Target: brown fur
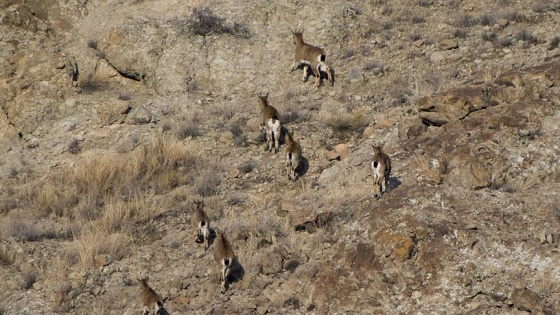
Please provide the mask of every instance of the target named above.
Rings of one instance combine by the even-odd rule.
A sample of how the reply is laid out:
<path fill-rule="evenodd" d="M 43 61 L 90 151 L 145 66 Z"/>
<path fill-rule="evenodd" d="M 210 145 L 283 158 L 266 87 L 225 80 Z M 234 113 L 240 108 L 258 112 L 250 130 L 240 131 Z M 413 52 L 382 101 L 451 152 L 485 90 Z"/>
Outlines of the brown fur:
<path fill-rule="evenodd" d="M 291 70 L 295 71 L 302 62 L 302 61 L 309 63 L 314 76 L 316 77 L 315 85 L 317 88 L 320 84 L 320 72 L 322 68 L 327 74 L 328 78 L 332 86 L 333 81 L 330 67 L 325 63 L 326 57 L 325 51 L 321 48 L 307 44 L 303 39 L 303 29 L 292 32 L 294 44 L 296 45 L 295 51 L 295 55 Z M 303 77 L 304 83 L 307 79 L 307 71 L 309 66 L 305 63 Z"/>
<path fill-rule="evenodd" d="M 220 273 L 221 285 L 221 292 L 224 293 L 227 288 L 227 279 L 231 272 L 231 268 L 235 258 L 235 255 L 231 245 L 227 239 L 222 232 L 217 232 L 217 236 L 214 242 L 214 257 L 218 265 L 221 269 Z"/>
<path fill-rule="evenodd" d="M 286 146 L 285 150 L 286 156 L 286 168 L 289 179 L 294 181 L 297 179 L 297 175 L 296 171 L 300 163 L 302 155 L 302 150 L 299 142 L 293 139 L 293 135 L 288 132 L 286 133 L 285 142 Z"/>
<path fill-rule="evenodd" d="M 391 171 L 391 162 L 389 156 L 382 151 L 384 145 L 372 145 L 374 153 L 370 165 L 373 177 L 373 194 L 376 199 L 381 198 L 381 193 L 385 192 L 389 183 L 389 179 Z M 376 165 L 378 165 L 378 174 L 376 174 Z"/>
<path fill-rule="evenodd" d="M 158 314 L 159 310 L 163 308 L 163 300 L 159 294 L 148 285 L 146 277 L 138 280 L 141 284 L 141 292 L 140 296 L 141 302 L 144 308 L 144 314 L 150 314 L 150 308 L 153 306 L 154 314 Z"/>
<path fill-rule="evenodd" d="M 277 153 L 279 149 L 279 143 L 281 127 L 280 116 L 278 111 L 272 106 L 268 105 L 268 93 L 265 95 L 257 95 L 259 99 L 260 109 L 260 126 L 261 130 L 265 132 L 267 144 L 267 150 L 270 152 L 274 147 L 274 152 Z M 273 128 L 274 125 L 278 128 Z"/>
<path fill-rule="evenodd" d="M 203 209 L 204 207 L 204 201 L 195 201 L 196 208 L 191 218 L 192 227 L 195 232 L 195 240 L 198 240 L 202 236 L 205 246 L 205 250 L 208 250 L 209 246 L 210 226 L 210 222 L 206 213 Z"/>

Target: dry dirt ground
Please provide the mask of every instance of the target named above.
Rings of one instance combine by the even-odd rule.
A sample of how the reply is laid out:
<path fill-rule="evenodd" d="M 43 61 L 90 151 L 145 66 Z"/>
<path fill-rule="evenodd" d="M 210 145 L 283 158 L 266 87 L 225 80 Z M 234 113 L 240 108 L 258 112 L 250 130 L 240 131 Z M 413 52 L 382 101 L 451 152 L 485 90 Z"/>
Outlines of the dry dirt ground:
<path fill-rule="evenodd" d="M 150 285 L 166 299 L 165 309 L 174 314 L 560 314 L 560 196 L 560 46 L 560 4 L 551 0 L 500 0 L 486 3 L 472 0 L 324 1 L 31 0 L 2 0 L 0 10 L 0 314 L 139 314 L 141 309 L 139 278 L 148 277 Z M 266 93 L 280 113 L 284 129 L 292 131 L 302 147 L 304 157 L 297 182 L 288 181 L 282 145 L 278 154 L 267 153 L 259 130 L 257 93 Z M 196 200 L 203 200 L 213 228 L 225 232 L 237 256 L 227 292 L 222 295 L 212 245 L 208 251 L 196 241 L 190 220 Z M 290 72 L 294 50 L 291 31 L 303 28 L 305 41 L 324 48 L 335 79 L 332 86 L 325 80 L 315 89 L 313 76 L 303 83 L 301 69 Z M 369 166 L 373 144 L 382 143 L 393 164 L 388 191 L 378 200 L 373 199 Z"/>

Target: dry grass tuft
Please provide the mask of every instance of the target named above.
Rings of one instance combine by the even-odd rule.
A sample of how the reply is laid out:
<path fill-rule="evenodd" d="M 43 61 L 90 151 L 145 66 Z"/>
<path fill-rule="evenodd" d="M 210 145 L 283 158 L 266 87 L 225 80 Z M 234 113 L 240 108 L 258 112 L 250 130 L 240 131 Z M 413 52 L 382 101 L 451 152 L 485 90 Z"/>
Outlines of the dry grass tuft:
<path fill-rule="evenodd" d="M 539 42 L 538 38 L 533 35 L 530 31 L 524 28 L 523 28 L 516 34 L 516 38 L 519 40 L 524 41 L 527 45 L 531 45 L 536 44 Z"/>
<path fill-rule="evenodd" d="M 167 193 L 177 186 L 187 184 L 187 179 L 200 174 L 200 178 L 206 177 L 206 173 L 200 171 L 202 166 L 199 148 L 187 146 L 175 140 L 157 140 L 145 144 L 126 154 L 85 155 L 73 168 L 46 177 L 39 181 L 26 184 L 21 193 L 26 205 L 35 210 L 32 214 L 44 217 L 54 214 L 61 219 L 68 218 L 81 227 L 72 230 L 74 240 L 67 254 L 67 263 L 91 266 L 96 255 L 109 254 L 116 260 L 129 253 L 129 248 L 134 238 L 141 238 L 144 232 L 137 223 L 146 222 L 160 212 L 151 209 L 146 200 L 152 195 Z M 16 224 L 10 223 L 11 229 L 7 231 L 10 236 L 29 241 L 35 240 L 42 236 L 32 225 L 20 220 Z M 210 181 L 206 185 L 210 194 L 215 193 L 216 181 Z M 217 178 L 219 184 L 220 176 L 207 177 L 213 179 Z"/>
<path fill-rule="evenodd" d="M 18 200 L 17 200 L 11 196 L 11 194 L 6 195 L 8 196 L 3 196 L 0 200 L 0 214 L 4 214 L 8 213 L 12 210 L 17 208 L 18 206 Z"/>
<path fill-rule="evenodd" d="M 495 24 L 495 20 L 494 16 L 490 13 L 485 13 L 481 15 L 479 21 L 480 25 L 485 26 L 491 26 Z"/>
<path fill-rule="evenodd" d="M 84 92 L 89 93 L 109 89 L 110 85 L 109 81 L 103 78 L 100 78 L 97 74 L 93 73 L 94 74 L 90 74 L 78 77 L 78 85 Z"/>
<path fill-rule="evenodd" d="M 194 6 L 191 14 L 186 21 L 182 21 L 178 22 L 178 26 L 187 32 L 193 35 L 202 36 L 228 34 L 240 38 L 249 39 L 252 35 L 250 29 L 243 23 L 236 22 L 231 25 L 227 25 L 225 22 L 226 19 L 218 16 L 209 8 L 205 6 Z"/>
<path fill-rule="evenodd" d="M 117 200 L 109 202 L 103 207 L 102 214 L 96 222 L 97 227 L 101 230 L 110 233 L 118 233 L 127 231 L 127 226 L 132 222 L 146 222 L 153 216 L 157 214 L 155 211 L 151 211 L 145 197 L 139 194 L 127 201 Z"/>
<path fill-rule="evenodd" d="M 198 153 L 194 154 L 190 150 L 180 143 L 167 140 L 160 140 L 145 144 L 136 150 L 126 155 L 115 154 L 85 159 L 77 166 L 71 179 L 77 188 L 77 193 L 81 196 L 87 196 L 92 200 L 105 199 L 111 196 L 128 196 L 137 191 L 149 191 L 155 188 L 159 192 L 166 190 L 185 183 L 185 177 L 178 170 L 182 168 L 191 168 L 196 165 L 198 158 Z"/>
<path fill-rule="evenodd" d="M 5 246 L 1 246 L 0 249 L 0 266 L 9 266 L 13 264 L 15 259 L 15 255 L 8 250 Z"/>
<path fill-rule="evenodd" d="M 124 186 L 131 180 L 133 176 L 132 163 L 128 164 L 125 157 L 117 154 L 112 154 L 104 156 L 85 159 L 78 163 L 70 179 L 76 185 L 77 193 L 81 196 L 93 197 L 94 200 L 103 198 L 107 196 L 119 194 Z M 80 197 L 83 199 L 86 197 Z"/>
<path fill-rule="evenodd" d="M 559 35 L 555 35 L 551 40 L 549 44 L 549 46 L 548 50 L 552 50 L 558 47 L 559 47 L 560 41 L 560 37 Z"/>
<path fill-rule="evenodd" d="M 307 110 L 302 106 L 301 106 L 294 101 L 289 102 L 281 108 L 282 118 L 282 123 L 284 124 L 297 123 L 309 120 L 310 116 Z"/>
<path fill-rule="evenodd" d="M 74 139 L 69 143 L 67 151 L 72 154 L 77 154 L 81 152 L 81 148 L 80 143 L 77 139 Z"/>
<path fill-rule="evenodd" d="M 189 137 L 195 138 L 201 136 L 200 124 L 201 122 L 198 112 L 193 112 L 190 116 L 186 118 L 184 123 L 180 126 L 176 132 L 177 138 L 183 140 Z"/>
<path fill-rule="evenodd" d="M 234 141 L 235 146 L 245 146 L 247 141 L 247 137 L 244 132 L 243 129 L 243 121 L 241 120 L 235 120 L 230 123 L 229 126 L 228 130 L 232 133 Z"/>
<path fill-rule="evenodd" d="M 54 289 L 53 296 L 53 311 L 58 312 L 64 313 L 70 311 L 72 307 L 71 307 L 70 303 L 71 298 L 69 294 L 72 288 L 70 284 L 62 284 L 64 285 L 59 285 Z"/>
<path fill-rule="evenodd" d="M 246 174 L 252 172 L 255 167 L 255 163 L 253 160 L 249 160 L 242 163 L 238 166 L 238 170 L 242 173 Z"/>
<path fill-rule="evenodd" d="M 21 287 L 23 290 L 27 290 L 31 289 L 36 281 L 37 277 L 35 273 L 31 272 L 25 272 L 23 273 L 22 274 L 22 280 Z"/>
<path fill-rule="evenodd" d="M 117 260 L 121 259 L 131 252 L 131 248 L 132 240 L 131 236 L 124 233 L 110 233 L 110 231 L 104 230 L 97 224 L 93 224 L 88 228 L 84 230 L 69 246 L 69 251 L 78 255 L 78 265 L 81 267 L 94 267 L 95 257 L 101 254 L 107 254 Z"/>
<path fill-rule="evenodd" d="M 176 134 L 179 139 L 183 140 L 189 137 L 195 138 L 200 136 L 201 134 L 199 127 L 195 124 L 186 124 L 182 126 L 181 126 L 177 132 Z"/>
<path fill-rule="evenodd" d="M 468 14 L 461 14 L 455 18 L 454 25 L 458 28 L 466 28 L 474 26 L 478 23 L 478 20 Z"/>
<path fill-rule="evenodd" d="M 520 23 L 525 22 L 527 21 L 527 17 L 523 14 L 520 13 L 516 11 L 511 11 L 501 14 L 502 18 L 506 19 L 510 21 L 514 21 Z"/>
<path fill-rule="evenodd" d="M 93 49 L 98 49 L 98 40 L 94 38 L 90 39 L 89 39 L 87 43 L 87 46 Z"/>
<path fill-rule="evenodd" d="M 341 114 L 332 116 L 326 120 L 326 124 L 333 129 L 334 132 L 343 133 L 352 133 L 361 132 L 364 127 L 369 123 L 369 119 L 362 109 L 358 109 L 350 113 Z"/>
<path fill-rule="evenodd" d="M 220 171 L 216 165 L 209 165 L 199 170 L 199 174 L 195 180 L 196 191 L 199 195 L 203 197 L 207 197 L 215 195 L 219 192 L 221 181 L 221 176 L 219 173 Z"/>
<path fill-rule="evenodd" d="M 50 179 L 42 183 L 38 183 L 33 186 L 28 186 L 27 189 L 28 190 L 26 198 L 31 205 L 38 210 L 34 213 L 44 217 L 54 214 L 57 216 L 63 216 L 67 210 L 77 204 L 77 196 L 75 187 L 65 184 L 64 177 L 55 175 Z"/>
<path fill-rule="evenodd" d="M 243 205 L 245 202 L 245 198 L 240 194 L 236 193 L 229 196 L 227 203 L 231 206 L 236 206 Z"/>
<path fill-rule="evenodd" d="M 41 238 L 41 234 L 37 228 L 35 227 L 34 223 L 27 219 L 25 219 L 18 215 L 10 215 L 4 228 L 2 234 L 6 237 L 13 238 L 20 241 L 36 241 Z"/>

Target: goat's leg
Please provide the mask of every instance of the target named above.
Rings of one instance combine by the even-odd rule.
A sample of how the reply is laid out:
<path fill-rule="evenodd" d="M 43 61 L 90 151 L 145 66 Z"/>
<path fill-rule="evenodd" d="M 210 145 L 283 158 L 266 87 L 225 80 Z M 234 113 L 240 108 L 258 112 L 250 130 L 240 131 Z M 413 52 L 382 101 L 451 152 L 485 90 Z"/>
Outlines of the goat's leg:
<path fill-rule="evenodd" d="M 300 65 L 300 61 L 301 60 L 298 59 L 294 60 L 292 64 L 291 71 L 292 71 L 296 70 L 299 66 Z"/>
<path fill-rule="evenodd" d="M 279 143 L 280 133 L 279 131 L 274 133 L 274 146 L 275 150 L 274 152 L 275 154 L 278 153 L 279 149 Z"/>
<path fill-rule="evenodd" d="M 308 65 L 304 65 L 303 74 L 303 82 L 306 82 L 308 77 L 308 71 L 309 67 Z"/>
<path fill-rule="evenodd" d="M 333 82 L 331 70 L 329 66 L 325 63 L 324 62 L 320 62 L 319 70 L 322 70 L 326 72 L 328 77 L 329 82 L 333 85 Z"/>
<path fill-rule="evenodd" d="M 272 143 L 273 139 L 272 138 L 271 131 L 267 131 L 266 134 L 267 150 L 267 152 L 270 152 L 272 149 Z"/>
<path fill-rule="evenodd" d="M 320 83 L 321 76 L 320 73 L 320 63 L 318 63 L 316 67 L 317 68 L 313 68 L 313 72 L 316 78 L 315 85 L 315 87 L 319 87 Z"/>

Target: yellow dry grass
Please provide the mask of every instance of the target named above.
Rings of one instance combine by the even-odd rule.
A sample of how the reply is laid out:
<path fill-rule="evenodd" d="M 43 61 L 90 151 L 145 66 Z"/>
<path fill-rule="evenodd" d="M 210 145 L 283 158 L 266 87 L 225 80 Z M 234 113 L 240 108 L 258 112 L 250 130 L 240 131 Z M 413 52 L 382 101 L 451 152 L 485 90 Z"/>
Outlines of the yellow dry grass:
<path fill-rule="evenodd" d="M 89 267 L 94 266 L 94 262 L 97 255 L 103 254 L 110 255 L 115 259 L 120 259 L 125 256 L 131 251 L 132 237 L 126 233 L 116 232 L 113 233 L 109 231 L 100 229 L 96 223 L 81 232 L 79 236 L 69 245 L 69 250 L 75 252 L 78 256 L 78 265 L 82 267 Z"/>
<path fill-rule="evenodd" d="M 330 127 L 337 132 L 358 132 L 360 129 L 365 127 L 370 121 L 364 110 L 362 108 L 358 108 L 350 113 L 341 113 L 331 116 L 326 119 L 326 124 Z"/>
<path fill-rule="evenodd" d="M 141 232 L 135 231 L 133 222 L 146 222 L 162 211 L 152 209 L 147 201 L 154 195 L 165 194 L 178 186 L 187 184 L 187 180 L 199 171 L 201 166 L 201 151 L 198 147 L 190 146 L 175 140 L 159 139 L 148 143 L 129 153 L 123 154 L 114 153 L 88 154 L 71 169 L 69 168 L 35 182 L 29 182 L 21 192 L 27 203 L 38 217 L 53 215 L 63 218 L 70 218 L 78 224 L 72 243 L 68 246 L 67 262 L 71 264 L 77 263 L 82 266 L 92 266 L 96 256 L 100 254 L 108 254 L 117 259 L 125 256 L 129 251 L 136 234 Z"/>

